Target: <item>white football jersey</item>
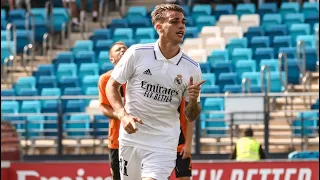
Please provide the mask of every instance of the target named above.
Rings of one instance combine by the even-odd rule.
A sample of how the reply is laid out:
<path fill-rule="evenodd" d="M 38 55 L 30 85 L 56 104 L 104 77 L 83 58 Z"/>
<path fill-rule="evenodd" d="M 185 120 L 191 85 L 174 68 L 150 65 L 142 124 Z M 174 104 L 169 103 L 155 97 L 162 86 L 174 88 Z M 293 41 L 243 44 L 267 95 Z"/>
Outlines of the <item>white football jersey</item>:
<path fill-rule="evenodd" d="M 201 72 L 200 65 L 191 59 L 181 51 L 174 57 L 170 59 L 166 59 L 162 54 L 157 43 L 147 44 L 139 44 L 131 46 L 125 53 L 120 61 L 115 67 L 111 75 L 113 79 L 122 84 L 127 83 L 126 88 L 126 101 L 125 108 L 128 113 L 134 116 L 141 118 L 144 124 L 136 123 L 138 130 L 136 133 L 128 134 L 121 125 L 119 139 L 121 145 L 130 146 L 137 146 L 155 151 L 163 151 L 167 152 L 172 150 L 172 153 L 176 153 L 180 131 L 180 123 L 178 110 L 182 97 L 188 102 L 189 98 L 187 89 L 191 75 L 194 83 L 201 81 Z M 198 102 L 201 100 L 199 96 Z"/>

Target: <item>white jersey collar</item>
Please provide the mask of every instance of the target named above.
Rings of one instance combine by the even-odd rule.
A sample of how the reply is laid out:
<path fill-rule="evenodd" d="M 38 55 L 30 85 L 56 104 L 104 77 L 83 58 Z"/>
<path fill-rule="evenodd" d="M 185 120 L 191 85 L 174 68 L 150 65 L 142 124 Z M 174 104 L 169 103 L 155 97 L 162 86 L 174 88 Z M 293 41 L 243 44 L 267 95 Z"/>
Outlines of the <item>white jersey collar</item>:
<path fill-rule="evenodd" d="M 183 54 L 182 51 L 181 47 L 179 45 L 180 49 L 180 50 L 178 54 L 172 58 L 170 59 L 166 59 L 161 52 L 159 46 L 159 41 L 158 39 L 155 43 L 154 48 L 155 59 L 158 60 L 168 60 L 168 61 L 173 63 L 177 65 L 178 65 L 181 60 Z"/>

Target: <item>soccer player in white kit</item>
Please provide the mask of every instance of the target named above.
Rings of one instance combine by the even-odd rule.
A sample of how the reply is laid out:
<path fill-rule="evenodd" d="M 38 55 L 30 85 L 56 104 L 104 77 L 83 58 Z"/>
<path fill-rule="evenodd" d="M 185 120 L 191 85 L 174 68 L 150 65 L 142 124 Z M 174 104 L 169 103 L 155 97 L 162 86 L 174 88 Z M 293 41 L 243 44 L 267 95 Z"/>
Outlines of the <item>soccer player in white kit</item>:
<path fill-rule="evenodd" d="M 121 121 L 119 140 L 119 155 L 121 180 L 167 180 L 175 166 L 175 162 L 177 154 L 177 148 L 180 131 L 179 113 L 178 109 L 183 96 L 186 102 L 185 114 L 188 121 L 192 121 L 196 120 L 200 113 L 200 85 L 204 83 L 201 79 L 201 70 L 199 64 L 183 53 L 179 45 L 183 41 L 186 25 L 183 9 L 179 6 L 174 4 L 163 4 L 155 7 L 151 15 L 153 24 L 156 30 L 159 35 L 159 39 L 154 43 L 150 44 L 139 44 L 131 46 L 122 57 L 120 61 L 115 67 L 113 71 L 106 87 L 107 97 L 111 105 Z M 126 92 L 126 100 L 125 107 L 122 103 L 119 89 L 123 83 L 127 83 Z"/>

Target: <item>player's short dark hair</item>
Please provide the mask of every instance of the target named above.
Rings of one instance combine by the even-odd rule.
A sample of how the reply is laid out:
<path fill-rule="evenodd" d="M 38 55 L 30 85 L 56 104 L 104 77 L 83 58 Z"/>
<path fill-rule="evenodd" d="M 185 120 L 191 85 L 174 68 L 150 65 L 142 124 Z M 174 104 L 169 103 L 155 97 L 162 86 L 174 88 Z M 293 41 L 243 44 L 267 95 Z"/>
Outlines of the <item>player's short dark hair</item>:
<path fill-rule="evenodd" d="M 246 128 L 244 131 L 244 136 L 247 137 L 253 137 L 254 134 L 252 129 L 250 128 Z"/>
<path fill-rule="evenodd" d="M 178 5 L 174 4 L 160 4 L 159 6 L 158 4 L 152 12 L 151 15 L 152 19 L 152 23 L 154 24 L 159 21 L 163 22 L 167 15 L 166 13 L 169 11 L 176 11 L 180 12 L 184 14 L 184 11 L 182 7 Z"/>

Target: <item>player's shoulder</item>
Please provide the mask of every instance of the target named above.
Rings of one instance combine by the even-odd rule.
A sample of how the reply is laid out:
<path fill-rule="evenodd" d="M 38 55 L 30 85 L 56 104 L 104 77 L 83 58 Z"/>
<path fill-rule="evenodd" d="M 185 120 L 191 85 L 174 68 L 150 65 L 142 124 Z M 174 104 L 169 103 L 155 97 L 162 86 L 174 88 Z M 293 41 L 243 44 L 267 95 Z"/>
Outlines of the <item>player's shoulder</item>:
<path fill-rule="evenodd" d="M 185 64 L 191 68 L 196 68 L 197 70 L 200 66 L 199 63 L 195 61 L 186 54 L 187 53 L 182 52 L 181 61 L 181 62 Z"/>
<path fill-rule="evenodd" d="M 130 49 L 136 52 L 139 51 L 139 52 L 142 51 L 146 51 L 153 50 L 155 45 L 155 43 L 150 43 L 146 44 L 136 44 L 131 46 Z"/>

